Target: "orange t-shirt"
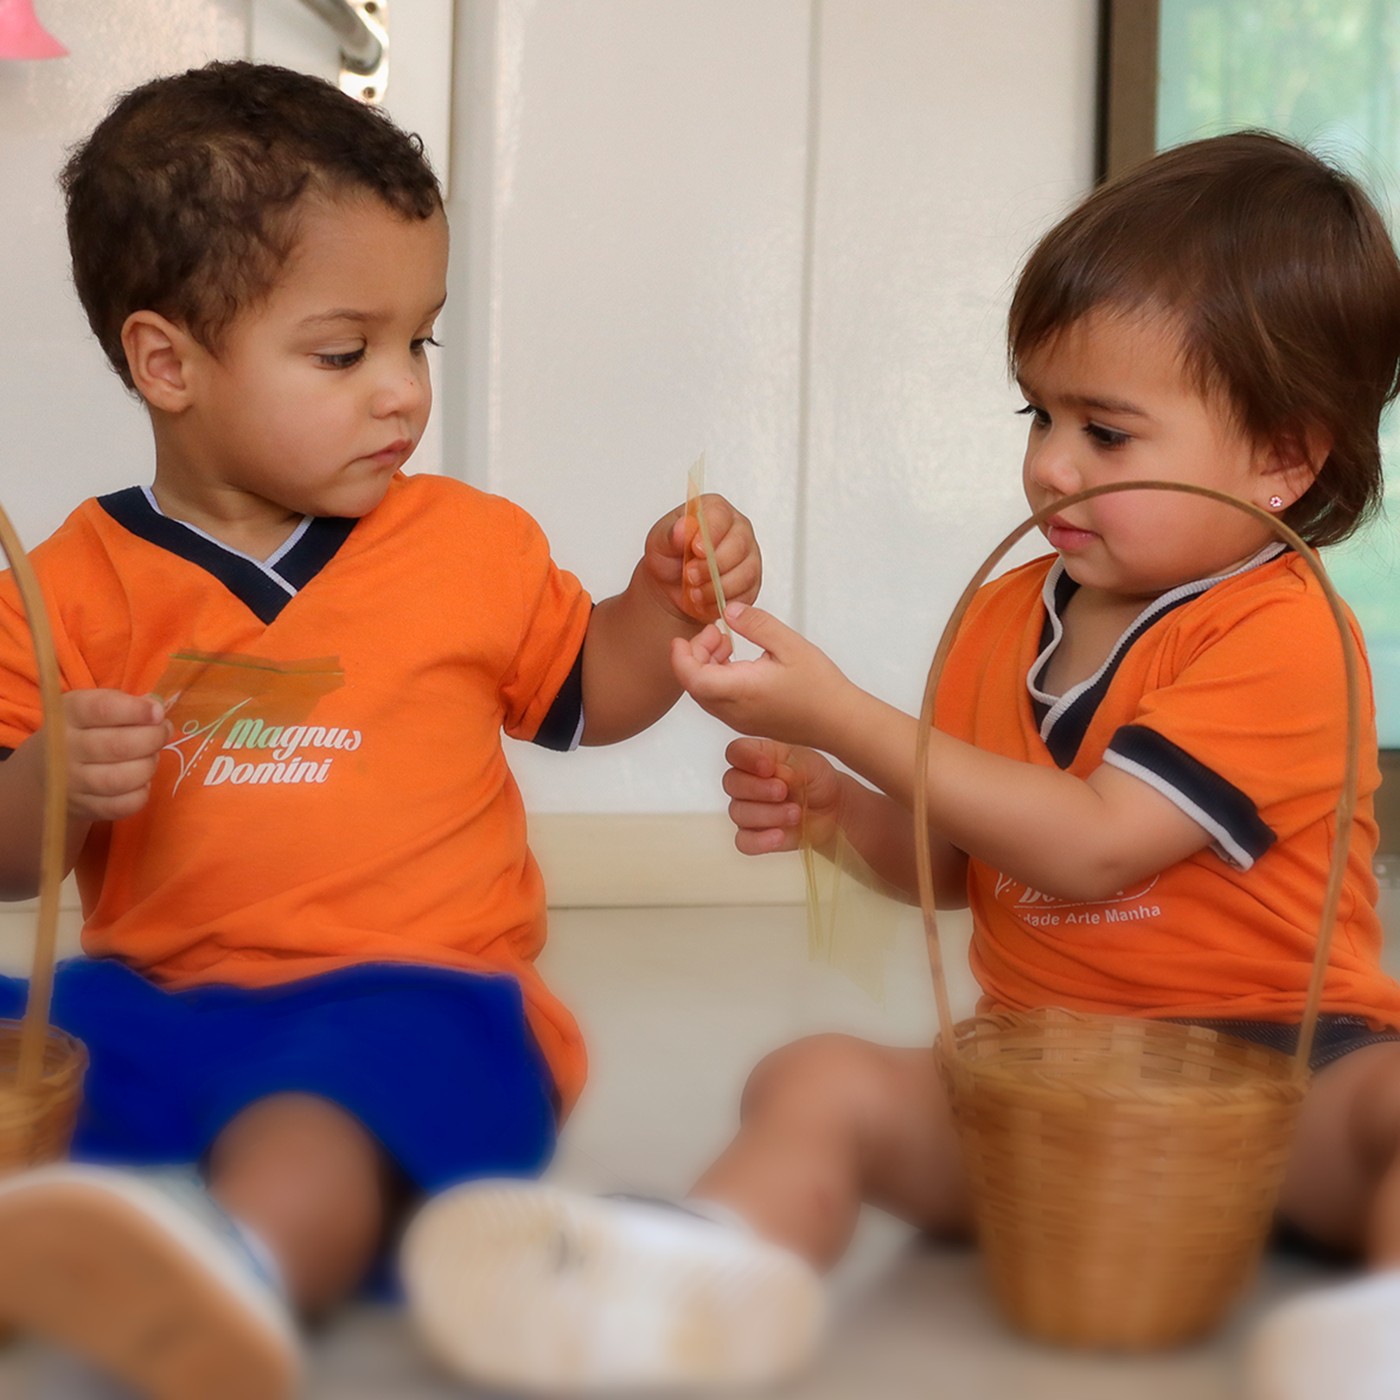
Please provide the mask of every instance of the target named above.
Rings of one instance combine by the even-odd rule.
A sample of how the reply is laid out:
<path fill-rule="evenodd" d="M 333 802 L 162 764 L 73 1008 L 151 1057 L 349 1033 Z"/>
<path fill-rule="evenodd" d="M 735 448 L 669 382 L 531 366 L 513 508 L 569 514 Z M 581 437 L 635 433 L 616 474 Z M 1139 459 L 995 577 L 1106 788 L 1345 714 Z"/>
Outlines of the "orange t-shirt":
<path fill-rule="evenodd" d="M 1133 887 L 1092 903 L 1053 898 L 979 861 L 969 861 L 973 970 L 990 1003 L 1016 1009 L 1055 1004 L 1084 1011 L 1170 1017 L 1299 1020 L 1314 954 L 1343 768 L 1345 687 L 1338 633 L 1320 588 L 1301 560 L 1274 545 L 1237 573 L 1177 588 L 1145 608 L 1096 675 L 1058 697 L 1038 685 L 1060 636 L 1059 613 L 1075 588 L 1056 559 L 1044 557 L 994 580 L 978 593 L 961 627 L 940 683 L 934 719 L 940 729 L 990 751 L 1085 777 L 1105 762 L 1150 783 L 1211 833 L 1211 846 Z M 1369 677 L 1362 652 L 1363 718 L 1360 794 L 1323 999 L 1324 1010 L 1364 1015 L 1377 1024 L 1400 1026 L 1400 986 L 1380 971 L 1381 936 L 1372 863 L 1377 840 L 1372 797 L 1379 780 Z"/>
<path fill-rule="evenodd" d="M 546 933 L 542 878 L 527 846 L 524 804 L 506 762 L 501 733 L 570 748 L 582 723 L 578 665 L 591 602 L 575 577 L 555 567 L 540 529 L 518 506 L 443 477 L 396 476 L 382 504 L 360 521 L 309 519 L 269 561 L 254 561 L 163 515 L 140 487 L 84 503 L 31 557 L 49 605 L 64 686 L 161 694 L 175 731 L 160 759 L 147 806 L 135 817 L 94 826 L 77 863 L 87 954 L 115 958 L 170 989 L 217 983 L 261 988 L 364 962 L 409 962 L 512 975 L 522 983 L 528 1017 L 567 1109 L 585 1078 L 584 1046 L 574 1020 L 533 968 Z M 16 746 L 40 723 L 28 635 L 8 574 L 0 592 L 0 744 Z"/>

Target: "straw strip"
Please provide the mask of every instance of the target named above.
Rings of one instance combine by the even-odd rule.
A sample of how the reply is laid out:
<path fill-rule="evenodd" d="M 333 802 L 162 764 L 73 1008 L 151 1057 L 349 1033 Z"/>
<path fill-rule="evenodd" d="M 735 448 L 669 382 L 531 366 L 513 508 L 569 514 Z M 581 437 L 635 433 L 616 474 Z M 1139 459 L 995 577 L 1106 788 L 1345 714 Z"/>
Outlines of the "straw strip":
<path fill-rule="evenodd" d="M 721 630 L 732 640 L 732 633 L 724 617 L 726 602 L 712 539 L 704 512 L 700 507 L 700 500 L 704 493 L 704 456 L 703 451 L 689 470 L 687 485 L 687 517 L 695 523 L 701 540 L 705 559 L 715 594 L 718 611 L 717 623 Z"/>
<path fill-rule="evenodd" d="M 27 1005 L 20 1040 L 17 1086 L 24 1095 L 36 1092 L 43 1074 L 56 958 L 59 897 L 66 843 L 67 811 L 67 739 L 59 673 L 43 597 L 30 562 L 7 514 L 0 508 L 0 543 L 14 577 L 33 642 L 44 721 L 45 786 L 41 834 L 39 904 L 35 946 Z"/>

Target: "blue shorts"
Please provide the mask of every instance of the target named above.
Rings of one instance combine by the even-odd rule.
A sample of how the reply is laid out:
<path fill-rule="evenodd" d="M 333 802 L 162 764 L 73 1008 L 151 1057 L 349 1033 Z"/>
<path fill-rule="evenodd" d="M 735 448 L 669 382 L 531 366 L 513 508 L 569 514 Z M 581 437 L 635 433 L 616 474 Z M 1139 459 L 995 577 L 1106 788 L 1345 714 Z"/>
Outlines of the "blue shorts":
<path fill-rule="evenodd" d="M 553 1081 L 525 1020 L 521 989 L 513 977 L 382 963 L 350 967 L 264 991 L 218 986 L 168 992 L 114 960 L 77 959 L 59 965 L 51 1021 L 85 1043 L 90 1059 L 73 1155 L 78 1160 L 133 1166 L 200 1162 L 224 1127 L 248 1105 L 274 1094 L 296 1092 L 320 1096 L 350 1112 L 376 1138 L 412 1188 L 429 1194 L 471 1177 L 539 1174 L 554 1152 L 557 1125 Z M 20 1016 L 28 989 L 21 980 L 0 977 L 0 1018 Z"/>
<path fill-rule="evenodd" d="M 1386 1028 L 1374 1031 L 1363 1017 L 1337 1013 L 1323 1013 L 1318 1016 L 1308 1067 L 1315 1072 L 1357 1050 L 1375 1044 L 1400 1041 L 1400 1030 Z M 1178 1020 L 1179 1024 L 1198 1025 L 1248 1041 L 1291 1056 L 1297 1051 L 1300 1026 L 1295 1023 L 1234 1019 L 1192 1019 Z"/>

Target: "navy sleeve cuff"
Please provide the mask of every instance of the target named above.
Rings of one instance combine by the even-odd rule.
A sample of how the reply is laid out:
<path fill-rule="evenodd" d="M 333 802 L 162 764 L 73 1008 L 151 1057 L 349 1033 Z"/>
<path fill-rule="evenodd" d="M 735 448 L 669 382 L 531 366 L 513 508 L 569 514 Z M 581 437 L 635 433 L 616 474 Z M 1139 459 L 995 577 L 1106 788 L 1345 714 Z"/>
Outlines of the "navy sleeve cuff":
<path fill-rule="evenodd" d="M 1251 798 L 1185 751 L 1147 726 L 1127 725 L 1116 730 L 1103 761 L 1142 780 L 1169 799 L 1210 834 L 1214 848 L 1229 863 L 1246 870 L 1277 840 L 1274 831 L 1262 820 Z"/>
<path fill-rule="evenodd" d="M 583 648 L 582 645 L 570 671 L 531 742 L 545 748 L 562 752 L 570 751 L 577 747 L 583 730 Z"/>

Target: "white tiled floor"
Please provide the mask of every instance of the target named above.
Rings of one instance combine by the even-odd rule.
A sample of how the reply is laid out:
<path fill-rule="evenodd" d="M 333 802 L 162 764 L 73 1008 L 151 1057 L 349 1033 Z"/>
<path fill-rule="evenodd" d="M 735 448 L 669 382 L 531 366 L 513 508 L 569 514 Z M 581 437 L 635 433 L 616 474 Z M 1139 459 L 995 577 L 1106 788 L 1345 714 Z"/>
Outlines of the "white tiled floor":
<path fill-rule="evenodd" d="M 593 1065 L 591 1087 L 567 1128 L 554 1175 L 584 1187 L 680 1192 L 729 1134 L 746 1071 L 764 1051 L 805 1032 L 840 1029 L 913 1044 L 930 1042 L 933 1016 L 922 937 L 913 917 L 902 925 L 882 1000 L 858 991 L 829 967 L 808 961 L 802 910 L 784 907 L 556 911 L 546 968 L 556 987 L 574 1005 L 591 1038 Z M 1144 1358 L 1107 1358 L 1054 1351 L 1021 1341 L 1000 1323 L 983 1293 L 974 1252 L 926 1245 L 895 1223 L 870 1211 L 848 1259 L 833 1280 L 837 1303 L 834 1333 L 817 1369 L 788 1392 L 794 1400 L 888 1400 L 932 1396 L 971 1400 L 1123 1400 L 1222 1400 L 1235 1394 L 1232 1370 L 1249 1323 L 1269 1302 L 1325 1277 L 1316 1266 L 1271 1256 L 1259 1285 L 1216 1339 L 1188 1350 Z M 392 1310 L 356 1307 L 316 1341 L 308 1396 L 318 1400 L 431 1400 L 473 1392 L 432 1372 Z M 0 1356 L 0 1397 L 30 1395 L 33 1353 L 20 1347 Z M 1388 890 L 1390 932 L 1400 934 L 1400 897 Z M 961 967 L 963 940 L 952 927 L 948 962 Z M 968 985 L 961 979 L 954 998 L 967 1004 Z"/>

